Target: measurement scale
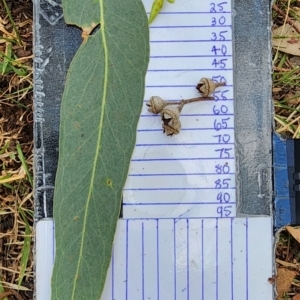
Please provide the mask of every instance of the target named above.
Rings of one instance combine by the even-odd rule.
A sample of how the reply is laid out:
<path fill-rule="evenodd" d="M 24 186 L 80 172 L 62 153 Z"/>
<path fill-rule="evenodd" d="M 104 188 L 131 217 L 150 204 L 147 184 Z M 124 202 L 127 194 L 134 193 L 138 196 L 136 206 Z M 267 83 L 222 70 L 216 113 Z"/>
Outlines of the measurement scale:
<path fill-rule="evenodd" d="M 185 105 L 180 117 L 183 126 L 179 135 L 169 137 L 162 134 L 160 115 L 150 114 L 144 104 L 137 132 L 137 140 L 130 167 L 127 183 L 124 188 L 123 213 L 124 218 L 197 217 L 234 217 L 236 213 L 235 184 L 233 88 L 232 35 L 231 2 L 188 1 L 169 5 L 150 27 L 150 60 L 146 80 L 145 103 L 155 94 L 166 100 L 180 100 L 199 96 L 195 87 L 201 77 L 209 77 L 217 82 L 225 81 L 227 86 L 217 89 L 214 94 L 215 101 L 206 101 Z M 147 11 L 151 9 L 152 1 L 144 1 Z"/>
<path fill-rule="evenodd" d="M 159 96 L 168 102 L 200 96 L 195 88 L 201 77 L 208 77 L 218 82 L 226 81 L 226 86 L 217 88 L 214 94 L 215 100 L 192 103 L 184 107 L 180 117 L 182 128 L 180 134 L 170 137 L 163 134 L 160 116 L 149 113 L 144 103 L 138 126 L 136 146 L 132 158 L 127 181 L 123 193 L 122 218 L 118 223 L 110 268 L 101 300 L 167 300 L 196 299 L 207 300 L 218 299 L 222 300 L 231 299 L 243 300 L 272 299 L 274 293 L 267 279 L 272 276 L 272 217 L 237 217 L 235 140 L 234 101 L 240 101 L 234 98 L 233 61 L 232 1 L 182 0 L 172 5 L 167 3 L 165 8 L 150 26 L 150 60 L 146 78 L 145 103 L 153 96 Z M 54 258 L 53 220 L 40 221 L 37 230 L 37 243 L 46 231 L 51 240 L 48 244 L 44 242 L 51 266 Z M 37 300 L 49 299 L 50 276 L 44 276 L 43 267 L 37 275 Z M 143 0 L 146 10 L 150 14 L 152 0 Z M 37 257 L 37 266 L 42 258 Z"/>

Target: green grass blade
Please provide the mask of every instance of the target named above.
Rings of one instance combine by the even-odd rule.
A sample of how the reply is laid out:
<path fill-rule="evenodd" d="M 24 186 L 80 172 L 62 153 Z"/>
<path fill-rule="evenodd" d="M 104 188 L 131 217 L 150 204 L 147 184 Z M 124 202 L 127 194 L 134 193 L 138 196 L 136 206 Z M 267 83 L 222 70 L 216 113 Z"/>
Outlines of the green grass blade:
<path fill-rule="evenodd" d="M 17 40 L 19 45 L 22 45 L 23 44 L 18 31 L 15 25 L 15 23 L 13 19 L 10 11 L 8 6 L 6 2 L 6 0 L 2 0 L 3 3 L 7 14 L 13 27 L 16 34 Z"/>
<path fill-rule="evenodd" d="M 20 146 L 19 142 L 17 142 L 16 147 L 18 155 L 19 158 L 26 173 L 28 180 L 31 185 L 32 187 L 33 185 L 33 180 L 28 168 L 25 157 L 24 156 Z"/>
<path fill-rule="evenodd" d="M 19 208 L 18 209 L 19 212 L 25 224 L 24 242 L 21 254 L 21 259 L 20 263 L 21 265 L 18 283 L 18 287 L 19 289 L 22 282 L 25 274 L 25 273 L 29 257 L 31 249 L 31 231 L 30 226 L 27 220 L 26 216 L 23 211 Z"/>
<path fill-rule="evenodd" d="M 8 68 L 8 63 L 10 62 L 12 54 L 12 44 L 8 42 L 7 44 L 6 42 L 6 48 L 5 50 L 6 54 L 5 52 L 6 57 L 4 59 L 2 67 L 2 74 L 3 76 L 6 72 L 7 66 Z"/>
<path fill-rule="evenodd" d="M 0 294 L 4 293 L 5 291 L 1 281 L 0 282 Z M 8 300 L 8 298 L 6 297 L 3 298 L 3 299 L 0 300 Z"/>
<path fill-rule="evenodd" d="M 5 154 L 5 152 L 8 148 L 9 146 L 9 142 L 5 143 L 5 144 L 0 150 L 0 154 L 1 156 L 4 152 Z"/>

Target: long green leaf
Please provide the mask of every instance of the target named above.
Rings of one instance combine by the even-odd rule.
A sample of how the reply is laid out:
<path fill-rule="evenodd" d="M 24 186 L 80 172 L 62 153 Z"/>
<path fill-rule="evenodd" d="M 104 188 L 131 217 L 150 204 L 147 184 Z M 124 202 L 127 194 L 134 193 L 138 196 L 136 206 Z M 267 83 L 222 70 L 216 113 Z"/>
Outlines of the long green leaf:
<path fill-rule="evenodd" d="M 20 145 L 19 142 L 17 142 L 16 147 L 18 155 L 19 158 L 26 173 L 28 180 L 31 185 L 32 187 L 33 185 L 33 180 L 28 167 L 26 161 L 26 160 L 23 153 Z"/>
<path fill-rule="evenodd" d="M 0 283 L 0 295 L 6 292 L 5 291 L 5 290 L 3 286 L 1 280 Z M 2 300 L 9 300 L 7 299 L 9 298 L 6 297 L 2 298 Z"/>
<path fill-rule="evenodd" d="M 52 279 L 52 300 L 99 300 L 103 289 L 111 257 L 113 241 L 121 204 L 122 190 L 125 183 L 136 137 L 136 129 L 143 102 L 145 78 L 149 56 L 149 37 L 147 17 L 141 0 L 65 0 L 63 6 L 67 22 L 86 28 L 100 24 L 100 29 L 83 43 L 74 57 L 69 70 L 62 102 L 60 132 L 59 158 L 54 197 L 54 214 L 56 238 L 56 256 Z"/>
<path fill-rule="evenodd" d="M 28 261 L 31 249 L 30 244 L 31 246 L 31 231 L 30 226 L 27 220 L 27 218 L 25 214 L 22 210 L 23 209 L 18 208 L 19 213 L 21 214 L 22 218 L 25 223 L 25 227 L 24 240 L 21 257 L 21 265 L 19 278 L 18 283 L 18 288 L 20 288 L 27 266 Z"/>

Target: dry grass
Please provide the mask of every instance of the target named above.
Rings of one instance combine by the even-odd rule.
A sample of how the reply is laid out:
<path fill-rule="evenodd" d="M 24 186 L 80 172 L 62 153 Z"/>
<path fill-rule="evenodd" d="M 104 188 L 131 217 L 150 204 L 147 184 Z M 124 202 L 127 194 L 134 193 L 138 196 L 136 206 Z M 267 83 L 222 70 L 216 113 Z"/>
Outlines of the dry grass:
<path fill-rule="evenodd" d="M 293 54 L 285 53 L 284 47 L 277 46 L 273 48 L 273 96 L 275 111 L 275 116 L 276 132 L 280 134 L 281 136 L 289 138 L 300 138 L 300 56 L 300 49 L 299 53 Z M 287 44 L 291 46 L 300 44 L 300 31 L 295 21 L 300 21 L 300 2 L 297 0 L 276 0 L 273 5 L 273 30 L 290 23 L 294 28 L 294 32 L 293 36 L 286 36 Z M 274 33 L 273 38 L 279 37 Z"/>
<path fill-rule="evenodd" d="M 276 251 L 276 258 L 277 276 L 276 280 L 277 290 L 279 294 L 277 300 L 290 299 L 295 300 L 295 299 L 299 300 L 300 290 L 300 242 L 295 238 L 300 237 L 300 232 L 299 228 L 292 229 L 293 231 L 293 235 L 288 232 L 288 230 L 284 229 L 280 232 L 279 237 L 277 244 Z"/>
<path fill-rule="evenodd" d="M 280 38 L 280 44 L 273 48 L 273 96 L 275 112 L 275 120 L 276 132 L 285 138 L 300 138 L 300 25 L 300 0 L 278 0 L 273 2 L 273 31 L 276 30 L 273 34 L 273 38 Z M 276 282 L 278 295 L 277 300 L 300 300 L 300 242 L 284 229 L 280 234 L 278 243 L 276 245 L 276 259 L 277 277 L 270 279 L 270 283 Z M 289 27 L 290 31 L 284 31 Z"/>
<path fill-rule="evenodd" d="M 0 268 L 0 299 L 11 300 L 33 300 L 33 261 L 32 252 L 33 222 L 33 193 L 32 184 L 33 138 L 32 95 L 32 4 L 30 0 L 7 1 L 1 0 L 0 5 L 0 51 L 0 159 L 1 166 L 0 171 Z"/>

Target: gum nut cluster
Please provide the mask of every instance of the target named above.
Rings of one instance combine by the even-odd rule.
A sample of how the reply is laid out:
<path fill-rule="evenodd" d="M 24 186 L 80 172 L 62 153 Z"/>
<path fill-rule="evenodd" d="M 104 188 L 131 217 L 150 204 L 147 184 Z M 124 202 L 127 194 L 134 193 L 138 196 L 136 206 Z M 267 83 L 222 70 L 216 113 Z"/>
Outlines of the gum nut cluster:
<path fill-rule="evenodd" d="M 160 114 L 161 116 L 163 132 L 168 136 L 178 135 L 181 129 L 180 113 L 184 105 L 189 103 L 201 101 L 206 100 L 214 100 L 214 97 L 210 97 L 214 92 L 217 87 L 223 86 L 227 83 L 223 82 L 217 83 L 209 78 L 201 78 L 196 87 L 196 88 L 201 95 L 201 97 L 178 101 L 164 101 L 161 97 L 157 96 L 152 96 L 146 104 L 150 113 L 156 114 Z"/>

